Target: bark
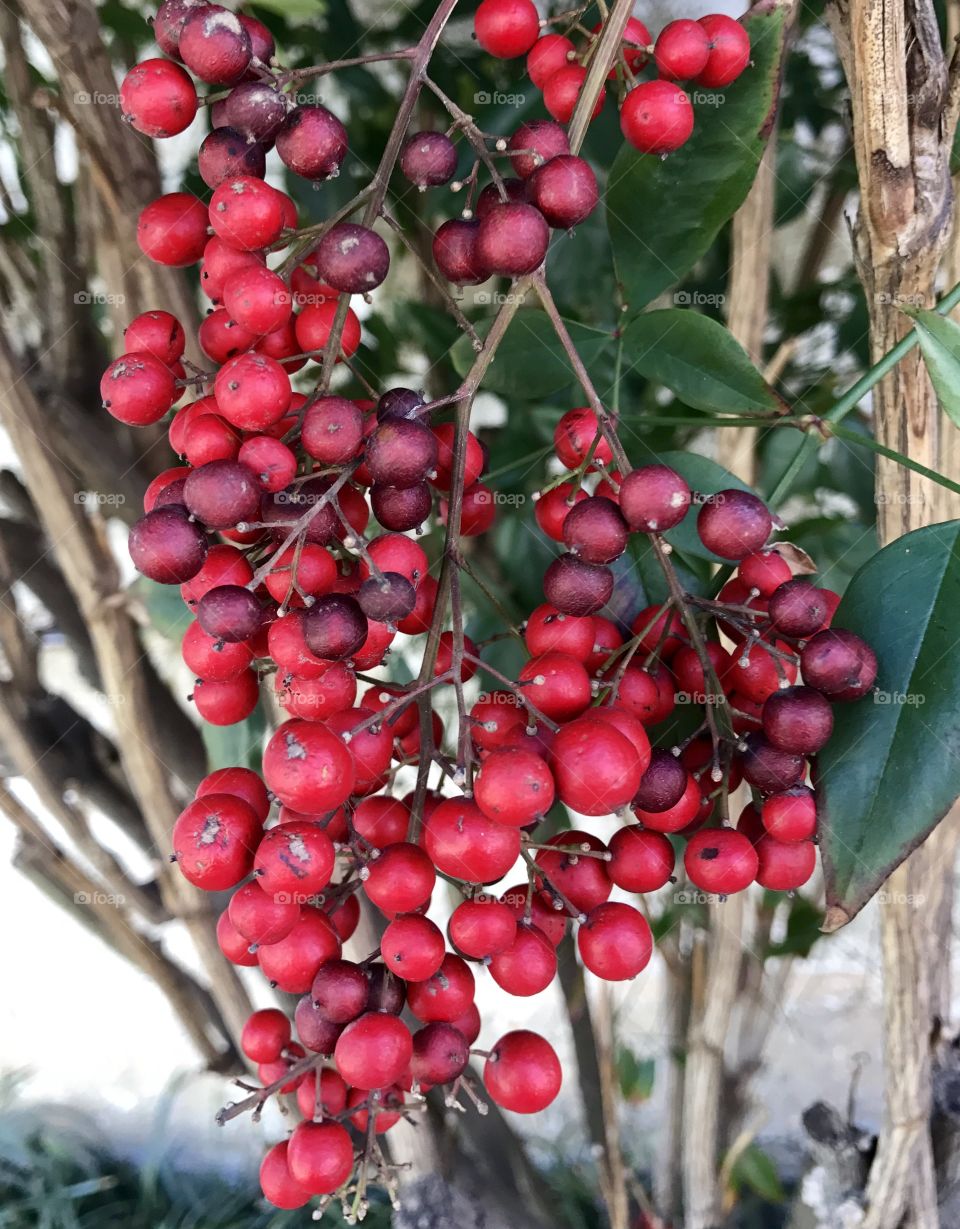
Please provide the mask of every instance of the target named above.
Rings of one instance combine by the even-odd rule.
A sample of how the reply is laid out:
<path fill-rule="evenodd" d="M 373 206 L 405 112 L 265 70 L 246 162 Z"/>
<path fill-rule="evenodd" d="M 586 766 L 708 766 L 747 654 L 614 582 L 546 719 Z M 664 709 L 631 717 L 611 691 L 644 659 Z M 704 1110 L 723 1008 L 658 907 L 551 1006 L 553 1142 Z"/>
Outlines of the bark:
<path fill-rule="evenodd" d="M 690 962 L 681 957 L 678 932 L 674 931 L 661 941 L 659 949 L 665 960 L 667 970 L 664 1011 L 664 1029 L 669 1049 L 656 1078 L 663 1083 L 666 1121 L 660 1135 L 660 1147 L 654 1179 L 654 1198 L 658 1211 L 671 1223 L 679 1223 L 682 1215 L 682 1165 L 685 1141 L 684 1120 L 684 1082 L 686 1041 L 690 1022 L 692 979 Z"/>
<path fill-rule="evenodd" d="M 955 87 L 949 83 L 934 6 L 926 0 L 844 0 L 832 9 L 831 20 L 849 85 L 861 203 L 854 234 L 856 258 L 869 309 L 871 354 L 875 361 L 903 336 L 910 324 L 898 307 L 932 304 L 935 276 L 947 250 L 954 205 L 948 158 L 955 124 Z M 930 1122 L 932 1103 L 930 1034 L 936 999 L 933 968 L 948 961 L 950 932 L 943 929 L 945 912 L 940 906 L 955 852 L 955 836 L 948 822 L 889 879 L 881 923 L 885 992 L 886 1110 L 876 1158 L 866 1189 L 865 1229 L 897 1229 L 903 1222 L 917 1229 L 936 1229 L 940 1222 Z M 882 443 L 942 473 L 954 464 L 948 426 L 940 412 L 919 352 L 914 350 L 876 387 L 873 400 L 877 439 Z M 957 513 L 957 498 L 891 461 L 877 458 L 878 524 L 881 542 Z"/>

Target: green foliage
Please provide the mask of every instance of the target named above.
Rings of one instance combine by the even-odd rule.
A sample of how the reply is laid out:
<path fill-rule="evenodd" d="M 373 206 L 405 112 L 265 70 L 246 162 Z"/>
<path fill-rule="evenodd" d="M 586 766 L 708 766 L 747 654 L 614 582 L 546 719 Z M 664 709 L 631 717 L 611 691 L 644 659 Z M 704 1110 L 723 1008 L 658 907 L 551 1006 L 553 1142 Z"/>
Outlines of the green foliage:
<path fill-rule="evenodd" d="M 740 1154 L 731 1170 L 731 1183 L 738 1192 L 746 1190 L 751 1191 L 765 1200 L 774 1203 L 782 1202 L 785 1196 L 776 1167 L 770 1157 L 755 1144 L 751 1144 Z"/>
<path fill-rule="evenodd" d="M 625 1046 L 619 1046 L 616 1057 L 616 1067 L 621 1096 L 626 1103 L 640 1104 L 648 1100 L 652 1094 L 654 1086 L 656 1069 L 656 1061 L 651 1058 L 640 1058 Z"/>
<path fill-rule="evenodd" d="M 960 520 L 917 530 L 894 542 L 870 559 L 851 581 L 834 619 L 835 625 L 856 632 L 871 644 L 879 658 L 875 693 L 854 704 L 836 704 L 834 734 L 818 757 L 821 841 L 828 904 L 854 916 L 896 866 L 930 833 L 960 793 L 960 661 L 955 650 L 955 621 L 960 599 Z"/>
<path fill-rule="evenodd" d="M 637 312 L 665 290 L 680 281 L 712 245 L 718 233 L 744 200 L 756 173 L 769 132 L 776 97 L 782 47 L 785 9 L 765 0 L 749 11 L 744 22 L 750 32 L 752 67 L 722 93 L 700 89 L 694 94 L 695 126 L 691 140 L 667 159 L 659 160 L 623 146 L 611 169 L 606 199 L 608 221 L 619 280 L 631 313 Z"/>
<path fill-rule="evenodd" d="M 928 372 L 942 407 L 955 425 L 960 426 L 960 326 L 954 321 L 933 311 L 914 309 L 904 309 L 905 313 L 913 319 Z"/>

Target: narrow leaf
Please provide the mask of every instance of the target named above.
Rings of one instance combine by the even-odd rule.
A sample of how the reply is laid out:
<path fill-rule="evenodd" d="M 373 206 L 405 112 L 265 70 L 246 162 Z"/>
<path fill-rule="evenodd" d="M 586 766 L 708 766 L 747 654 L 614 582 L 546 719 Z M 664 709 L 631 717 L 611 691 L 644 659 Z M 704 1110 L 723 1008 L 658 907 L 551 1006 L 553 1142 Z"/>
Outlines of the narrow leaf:
<path fill-rule="evenodd" d="M 905 313 L 914 320 L 919 343 L 930 378 L 942 407 L 954 424 L 960 426 L 960 326 L 953 320 L 934 311 L 918 309 L 904 309 Z"/>
<path fill-rule="evenodd" d="M 740 414 L 782 412 L 785 405 L 756 369 L 743 349 L 729 331 L 715 320 L 691 310 L 665 309 L 639 315 L 626 329 L 624 335 L 624 357 L 630 367 L 648 379 L 669 388 L 689 407 L 709 412 Z"/>
<path fill-rule="evenodd" d="M 956 650 L 956 613 L 960 606 L 960 520 L 915 530 L 875 554 L 854 576 L 834 617 L 834 627 L 851 629 L 870 643 L 879 659 L 875 691 L 856 703 L 836 704 L 834 733 L 817 760 L 821 843 L 828 910 L 824 928 L 833 931 L 854 917 L 907 855 L 926 838 L 960 795 L 960 655 Z"/>

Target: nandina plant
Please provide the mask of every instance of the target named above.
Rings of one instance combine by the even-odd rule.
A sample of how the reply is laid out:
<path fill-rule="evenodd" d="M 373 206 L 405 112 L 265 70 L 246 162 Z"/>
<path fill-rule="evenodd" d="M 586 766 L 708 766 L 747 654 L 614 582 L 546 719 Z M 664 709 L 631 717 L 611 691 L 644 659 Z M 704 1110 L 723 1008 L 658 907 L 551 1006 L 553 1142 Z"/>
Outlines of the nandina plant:
<path fill-rule="evenodd" d="M 542 18 L 530 0 L 483 0 L 473 16 L 478 44 L 541 94 L 546 114 L 491 137 L 430 74 L 457 0 L 440 0 L 417 44 L 294 70 L 283 65 L 263 24 L 217 6 L 166 0 L 154 18 L 161 55 L 137 64 L 120 87 L 124 115 L 138 132 L 157 139 L 183 133 L 203 106 L 212 124 L 196 155 L 206 194 L 166 193 L 142 210 L 137 233 L 145 257 L 165 266 L 196 267 L 209 307 L 189 360 L 185 327 L 161 304 L 134 319 L 100 384 L 105 411 L 132 428 L 165 422 L 176 463 L 152 482 L 128 546 L 137 570 L 156 583 L 178 586 L 193 620 L 182 642 L 199 717 L 217 727 L 244 723 L 269 689 L 286 718 L 267 737 L 259 772 L 237 764 L 206 778 L 172 830 L 172 858 L 196 888 L 233 892 L 216 931 L 224 956 L 300 999 L 292 1017 L 272 1007 L 252 1014 L 240 1041 L 261 1082 L 219 1120 L 289 1097 L 302 1119 L 262 1160 L 262 1192 L 281 1209 L 339 1200 L 351 1219 L 363 1218 L 371 1184 L 396 1187 L 378 1138 L 440 1086 L 447 1101 L 535 1114 L 556 1098 L 564 1075 L 549 1036 L 517 1029 L 474 1049 L 484 1027 L 473 998 L 478 977 L 490 977 L 507 995 L 534 996 L 556 977 L 558 944 L 572 928 L 584 969 L 611 982 L 642 975 L 654 947 L 642 897 L 682 874 L 694 890 L 719 899 L 751 886 L 793 892 L 811 880 L 823 839 L 831 926 L 850 918 L 956 796 L 956 768 L 933 769 L 927 800 L 909 828 L 849 847 L 871 818 L 870 808 L 830 805 L 849 778 L 878 770 L 856 744 L 866 727 L 890 764 L 907 754 L 900 725 L 885 734 L 866 713 L 879 687 L 919 686 L 936 709 L 946 691 L 923 633 L 937 622 L 950 535 L 915 542 L 913 593 L 926 613 L 912 657 L 875 642 L 869 600 L 901 566 L 879 554 L 842 603 L 775 513 L 797 469 L 791 465 L 766 500 L 700 457 L 637 447 L 619 391 L 625 361 L 719 422 L 824 432 L 823 421 L 791 411 L 719 324 L 691 310 L 643 311 L 664 275 L 636 241 L 634 200 L 663 186 L 717 115 L 690 94 L 727 91 L 739 151 L 722 203 L 728 218 L 750 186 L 774 106 L 784 15 L 760 4 L 740 23 L 722 15 L 673 21 L 655 36 L 620 2 L 595 24 L 589 6 Z M 470 561 L 477 539 L 496 530 L 499 491 L 485 441 L 471 427 L 475 395 L 485 389 L 510 394 L 519 377 L 545 395 L 576 384 L 579 393 L 558 419 L 527 529 L 552 550 L 538 603 L 485 639 L 471 639 L 469 595 L 486 587 Z M 419 249 L 396 216 L 394 196 L 409 187 L 436 195 L 438 214 L 424 274 L 460 337 L 451 350 L 459 379 L 443 390 L 371 386 L 356 359 L 362 336 L 361 301 L 389 281 L 392 245 Z M 271 149 L 293 176 L 321 185 L 351 165 L 351 134 L 326 105 L 299 97 L 300 86 L 329 73 L 388 60 L 407 72 L 407 84 L 377 166 L 359 191 L 320 221 L 301 226 L 296 200 L 264 179 Z M 549 281 L 566 232 L 592 219 L 605 184 L 621 321 L 598 338 L 561 315 Z M 626 144 L 612 168 L 582 156 L 590 123 L 615 105 Z M 382 922 L 379 948 L 359 962 L 342 957 L 365 900 Z M 445 935 L 425 914 L 440 878 L 460 894 Z M 697 260 L 695 227 L 679 218 L 672 281 Z M 415 677 L 402 683 L 382 672 L 392 645 L 417 653 Z M 490 647 L 504 636 L 523 647 L 518 668 L 503 670 Z M 507 282 L 509 291 L 477 292 L 468 316 L 464 288 Z M 620 823 L 607 843 L 590 826 L 607 815 Z M 482 1090 L 467 1070 L 471 1053 L 483 1059 Z M 731 796 L 742 784 L 751 800 L 732 811 Z M 601 393 L 600 379 L 611 352 L 617 367 Z M 577 825 L 557 830 L 558 805 Z"/>

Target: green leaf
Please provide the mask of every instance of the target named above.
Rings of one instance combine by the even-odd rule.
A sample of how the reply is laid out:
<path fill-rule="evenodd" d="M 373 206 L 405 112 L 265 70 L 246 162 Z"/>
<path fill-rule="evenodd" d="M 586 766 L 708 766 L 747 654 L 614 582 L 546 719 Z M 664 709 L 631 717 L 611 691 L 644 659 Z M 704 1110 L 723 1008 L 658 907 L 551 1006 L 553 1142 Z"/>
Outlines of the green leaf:
<path fill-rule="evenodd" d="M 835 615 L 834 626 L 855 632 L 870 643 L 879 659 L 875 692 L 855 703 L 836 704 L 833 736 L 818 757 L 818 784 L 821 842 L 828 910 L 824 928 L 831 931 L 853 918 L 897 866 L 927 837 L 960 794 L 960 656 L 956 651 L 956 616 L 960 603 L 960 520 L 912 531 L 877 553 L 853 578 Z"/>
<path fill-rule="evenodd" d="M 737 1190 L 749 1189 L 763 1199 L 772 1203 L 781 1203 L 786 1197 L 776 1168 L 770 1157 L 755 1144 L 750 1144 L 738 1157 L 731 1170 L 731 1182 Z"/>
<path fill-rule="evenodd" d="M 327 10 L 326 0 L 255 0 L 255 7 L 277 14 L 294 23 L 300 21 L 304 22 L 314 19 Z"/>
<path fill-rule="evenodd" d="M 619 281 L 631 312 L 635 313 L 665 290 L 683 279 L 711 246 L 718 232 L 743 202 L 754 179 L 772 123 L 777 96 L 786 9 L 773 0 L 760 0 L 742 20 L 751 37 L 751 66 L 723 93 L 693 88 L 695 124 L 692 136 L 680 150 L 663 160 L 624 146 L 611 168 L 606 196 L 607 216 Z"/>
<path fill-rule="evenodd" d="M 483 389 L 512 398 L 531 399 L 545 397 L 573 383 L 576 378 L 550 321 L 542 311 L 530 309 L 519 311 L 510 325 L 484 378 Z M 585 326 L 573 321 L 565 321 L 574 345 L 589 370 L 607 350 L 612 351 L 613 339 L 611 333 Z M 470 338 L 465 335 L 452 347 L 451 356 L 456 372 L 462 376 L 468 371 L 475 357 Z M 490 322 L 486 321 L 476 329 L 481 337 L 486 335 Z"/>
<path fill-rule="evenodd" d="M 733 488 L 747 491 L 751 489 L 727 469 L 711 459 L 695 453 L 678 451 L 668 451 L 658 454 L 656 460 L 660 463 L 670 466 L 680 473 L 695 494 L 707 495 Z M 728 563 L 708 550 L 701 541 L 696 531 L 696 524 L 698 508 L 695 503 L 678 526 L 663 536 L 680 554 L 719 563 Z"/>
<path fill-rule="evenodd" d="M 769 957 L 779 957 L 794 955 L 806 958 L 813 946 L 822 936 L 823 912 L 809 899 L 801 895 L 796 895 L 789 903 L 789 911 L 784 937 L 778 942 L 768 944 L 765 955 Z M 770 899 L 769 908 L 776 908 L 783 903 L 783 894 L 770 892 L 766 894 Z"/>
<path fill-rule="evenodd" d="M 162 585 L 140 576 L 133 582 L 131 589 L 139 597 L 147 611 L 151 623 L 162 636 L 178 644 L 194 619 L 192 611 L 181 599 L 179 585 Z"/>
<path fill-rule="evenodd" d="M 669 388 L 689 407 L 709 412 L 739 414 L 781 412 L 785 405 L 762 377 L 731 333 L 717 321 L 691 310 L 666 309 L 641 314 L 624 331 L 624 359 L 627 365 L 648 379 Z"/>
<path fill-rule="evenodd" d="M 618 1050 L 616 1058 L 616 1067 L 621 1094 L 624 1100 L 636 1104 L 648 1100 L 653 1091 L 656 1067 L 655 1060 L 650 1058 L 640 1059 L 625 1047 L 621 1046 Z"/>
<path fill-rule="evenodd" d="M 960 426 L 960 326 L 953 320 L 934 311 L 905 308 L 904 313 L 914 320 L 919 343 L 930 378 L 942 407 L 955 425 Z"/>

